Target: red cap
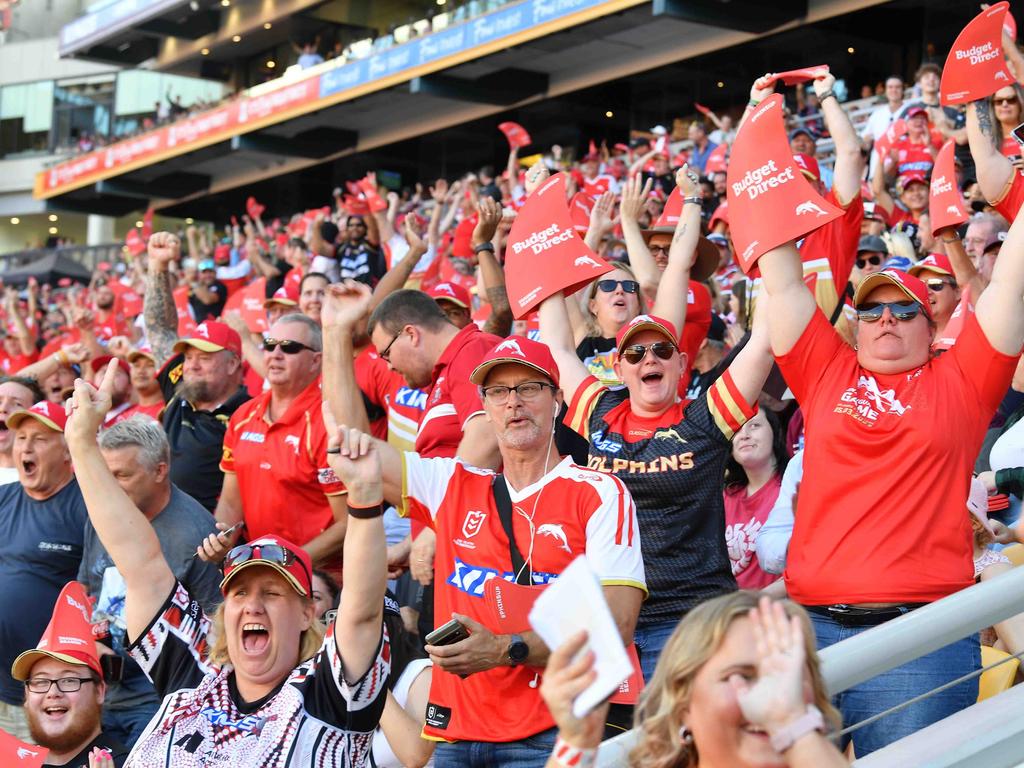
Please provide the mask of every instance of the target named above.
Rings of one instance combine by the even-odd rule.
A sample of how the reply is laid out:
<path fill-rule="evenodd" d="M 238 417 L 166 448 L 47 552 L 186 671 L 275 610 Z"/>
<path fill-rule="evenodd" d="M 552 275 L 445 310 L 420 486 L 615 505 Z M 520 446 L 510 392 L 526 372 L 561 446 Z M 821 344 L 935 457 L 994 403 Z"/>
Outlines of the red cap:
<path fill-rule="evenodd" d="M 11 414 L 6 421 L 9 428 L 15 428 L 23 421 L 28 418 L 34 419 L 55 431 L 63 433 L 68 418 L 63 405 L 52 403 L 48 401 L 40 401 L 26 410 L 18 410 Z"/>
<path fill-rule="evenodd" d="M 426 290 L 426 294 L 437 301 L 445 300 L 452 303 L 467 309 L 472 309 L 472 303 L 468 290 L 460 284 L 448 282 L 442 282 L 434 285 Z"/>
<path fill-rule="evenodd" d="M 817 181 L 821 178 L 820 168 L 816 158 L 805 153 L 798 153 L 793 155 L 793 159 L 801 171 L 812 180 Z"/>
<path fill-rule="evenodd" d="M 912 170 L 899 175 L 897 185 L 900 192 L 904 191 L 911 183 L 919 182 L 926 185 L 928 184 L 927 175 L 924 171 L 918 170 Z"/>
<path fill-rule="evenodd" d="M 931 317 L 930 303 L 928 297 L 928 290 L 924 282 L 914 276 L 898 270 L 887 269 L 870 275 L 861 282 L 854 295 L 854 306 L 859 306 L 866 297 L 876 288 L 883 284 L 895 285 L 911 300 L 920 304 L 927 315 Z"/>
<path fill-rule="evenodd" d="M 728 209 L 728 202 L 721 202 L 713 213 L 709 222 L 708 227 L 709 231 L 713 229 L 716 222 L 720 221 L 729 226 Z"/>
<path fill-rule="evenodd" d="M 644 330 L 655 330 L 663 335 L 674 344 L 678 345 L 679 337 L 673 324 L 669 321 L 653 315 L 641 314 L 621 328 L 616 337 L 616 346 L 620 350 L 626 345 L 631 337 Z"/>
<path fill-rule="evenodd" d="M 927 110 L 922 106 L 914 106 L 909 108 L 905 114 L 903 119 L 908 120 L 918 115 L 924 115 L 928 119 L 928 114 Z"/>
<path fill-rule="evenodd" d="M 95 373 L 103 368 L 108 364 L 110 360 L 115 358 L 111 355 L 103 355 L 95 358 L 90 361 L 90 368 L 93 373 Z M 121 370 L 130 375 L 130 367 L 126 361 L 118 358 L 118 366 Z"/>
<path fill-rule="evenodd" d="M 127 359 L 129 363 L 133 362 L 140 357 L 146 357 L 155 363 L 156 359 L 150 347 L 145 345 L 143 346 L 128 352 Z"/>
<path fill-rule="evenodd" d="M 236 565 L 232 565 L 232 549 L 225 560 L 224 576 L 219 586 L 224 594 L 229 581 L 243 569 L 255 566 L 269 567 L 285 577 L 294 590 L 301 595 L 308 596 L 312 594 L 312 565 L 311 558 L 305 550 L 281 537 L 270 535 L 266 535 L 242 545 L 250 548 L 249 558 Z M 287 558 L 290 562 L 282 563 L 269 559 L 269 552 L 265 557 L 262 547 L 281 547 L 291 556 Z"/>
<path fill-rule="evenodd" d="M 291 307 L 298 305 L 298 302 L 290 296 L 286 287 L 282 285 L 274 293 L 272 297 L 265 300 L 264 307 L 266 309 L 274 305 L 279 305 Z"/>
<path fill-rule="evenodd" d="M 73 581 L 65 585 L 58 598 L 53 610 L 51 619 L 36 648 L 21 653 L 12 664 L 11 673 L 16 680 L 28 680 L 33 665 L 41 658 L 46 657 L 71 664 L 86 666 L 102 677 L 102 671 L 96 651 L 91 624 L 91 606 L 83 584 Z"/>
<path fill-rule="evenodd" d="M 920 277 L 920 272 L 924 271 L 928 271 L 947 276 L 954 276 L 953 268 L 949 259 L 945 254 L 939 253 L 930 253 L 917 264 L 912 265 L 906 272 L 915 277 Z"/>
<path fill-rule="evenodd" d="M 498 365 L 509 363 L 524 365 L 540 373 L 551 381 L 555 386 L 559 386 L 559 371 L 550 350 L 546 344 L 523 337 L 509 337 L 501 342 L 492 349 L 470 375 L 470 382 L 482 386 L 490 370 Z"/>
<path fill-rule="evenodd" d="M 177 353 L 183 353 L 186 347 L 191 346 L 205 352 L 218 352 L 226 349 L 241 357 L 241 340 L 239 334 L 227 325 L 216 321 L 205 321 L 197 326 L 189 336 L 179 340 L 172 349 Z"/>
<path fill-rule="evenodd" d="M 452 256 L 460 258 L 473 258 L 474 254 L 472 243 L 472 234 L 478 221 L 475 215 L 460 222 L 455 229 L 453 243 L 453 251 Z"/>

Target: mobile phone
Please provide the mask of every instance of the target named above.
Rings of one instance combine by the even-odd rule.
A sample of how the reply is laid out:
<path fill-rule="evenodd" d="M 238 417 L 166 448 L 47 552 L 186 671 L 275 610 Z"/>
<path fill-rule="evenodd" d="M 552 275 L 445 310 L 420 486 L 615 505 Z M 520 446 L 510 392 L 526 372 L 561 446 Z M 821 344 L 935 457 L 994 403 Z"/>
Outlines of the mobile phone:
<path fill-rule="evenodd" d="M 100 657 L 100 664 L 103 675 L 103 680 L 107 683 L 117 683 L 122 681 L 124 669 L 124 658 L 115 654 L 105 654 Z"/>
<path fill-rule="evenodd" d="M 1013 129 L 1012 134 L 1018 143 L 1024 145 L 1024 122 Z"/>
<path fill-rule="evenodd" d="M 465 626 L 461 624 L 458 620 L 453 619 L 426 635 L 424 644 L 436 646 L 442 646 L 454 644 L 468 638 L 470 635 Z"/>
<path fill-rule="evenodd" d="M 233 525 L 224 531 L 218 531 L 217 534 L 218 536 L 223 534 L 229 536 L 239 529 L 245 525 L 244 520 Z M 192 555 L 192 559 L 198 558 L 198 551 Z"/>

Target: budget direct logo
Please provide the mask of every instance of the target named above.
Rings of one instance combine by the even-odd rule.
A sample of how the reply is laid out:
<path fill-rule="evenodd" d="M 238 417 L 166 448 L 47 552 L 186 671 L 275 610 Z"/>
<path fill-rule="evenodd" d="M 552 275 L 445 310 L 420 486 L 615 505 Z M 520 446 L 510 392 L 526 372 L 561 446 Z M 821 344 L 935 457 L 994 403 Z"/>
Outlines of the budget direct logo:
<path fill-rule="evenodd" d="M 999 49 L 994 46 L 992 42 L 987 42 L 980 45 L 974 45 L 967 49 L 957 49 L 954 54 L 957 61 L 967 61 L 972 65 L 977 65 L 996 58 L 1000 55 Z"/>
<path fill-rule="evenodd" d="M 783 170 L 778 169 L 776 162 L 773 158 L 760 167 L 747 171 L 741 179 L 731 183 L 734 195 L 740 196 L 746 193 L 749 199 L 753 200 L 770 189 L 774 189 L 795 179 L 793 169 L 790 165 Z"/>
<path fill-rule="evenodd" d="M 570 229 L 562 230 L 556 222 L 545 229 L 534 233 L 524 240 L 512 243 L 513 254 L 519 254 L 529 249 L 534 255 L 538 255 L 560 243 L 568 242 L 572 239 L 573 233 Z"/>

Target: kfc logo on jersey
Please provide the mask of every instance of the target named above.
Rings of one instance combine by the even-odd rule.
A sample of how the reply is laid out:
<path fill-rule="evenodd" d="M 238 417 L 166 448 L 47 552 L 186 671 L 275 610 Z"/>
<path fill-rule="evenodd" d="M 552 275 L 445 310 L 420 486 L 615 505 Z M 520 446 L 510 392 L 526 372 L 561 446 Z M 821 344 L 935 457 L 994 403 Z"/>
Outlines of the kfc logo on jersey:
<path fill-rule="evenodd" d="M 463 523 L 462 529 L 463 535 L 467 538 L 471 538 L 479 533 L 487 516 L 487 512 L 469 510 Z"/>
<path fill-rule="evenodd" d="M 904 405 L 896 396 L 895 389 L 880 390 L 874 377 L 870 375 L 861 375 L 856 386 L 848 388 L 840 397 L 840 401 L 835 409 L 836 413 L 851 415 L 855 419 L 868 426 L 873 426 L 881 415 L 888 414 L 902 417 L 912 406 Z"/>

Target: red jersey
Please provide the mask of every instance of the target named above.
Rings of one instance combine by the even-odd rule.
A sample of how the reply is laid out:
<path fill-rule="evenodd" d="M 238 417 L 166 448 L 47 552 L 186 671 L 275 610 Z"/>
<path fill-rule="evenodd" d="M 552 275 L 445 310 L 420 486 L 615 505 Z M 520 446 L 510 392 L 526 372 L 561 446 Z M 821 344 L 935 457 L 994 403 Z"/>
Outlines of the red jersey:
<path fill-rule="evenodd" d="M 923 144 L 912 142 L 907 137 L 893 144 L 892 151 L 896 158 L 898 175 L 914 172 L 919 172 L 929 175 L 934 165 L 934 157 L 931 151 L 931 145 L 927 143 Z"/>
<path fill-rule="evenodd" d="M 20 354 L 11 356 L 4 352 L 0 352 L 0 370 L 3 374 L 8 375 L 15 374 L 22 369 L 35 362 L 39 359 L 39 355 L 36 353 L 28 355 Z"/>
<path fill-rule="evenodd" d="M 814 275 L 812 291 L 820 310 L 830 318 L 845 290 L 856 259 L 864 211 L 862 198 L 859 194 L 844 207 L 836 196 L 834 190 L 829 190 L 825 197 L 828 202 L 844 210 L 843 216 L 828 223 L 808 235 L 800 245 L 800 251 L 805 281 L 809 283 Z M 848 332 L 845 320 L 841 314 L 835 324 L 844 332 Z"/>
<path fill-rule="evenodd" d="M 277 421 L 268 423 L 271 392 L 266 392 L 240 406 L 231 417 L 224 439 L 220 470 L 237 476 L 249 539 L 274 534 L 303 545 L 316 537 L 334 522 L 333 512 L 326 497 L 343 494 L 346 489 L 326 463 L 327 434 L 322 420 L 320 380 L 317 379 L 305 389 Z"/>
<path fill-rule="evenodd" d="M 124 418 L 129 418 L 135 415 L 144 415 L 156 421 L 160 422 L 160 416 L 166 404 L 162 400 L 161 402 L 149 405 L 136 404 L 126 411 Z"/>
<path fill-rule="evenodd" d="M 98 339 L 108 340 L 116 336 L 123 336 L 130 335 L 130 328 L 124 317 L 119 314 L 111 311 L 105 320 L 100 320 L 97 314 L 93 329 L 95 334 Z"/>
<path fill-rule="evenodd" d="M 388 367 L 387 363 L 369 346 L 357 359 L 356 375 L 360 388 L 369 404 L 380 409 L 386 415 L 383 419 L 384 435 L 374 435 L 382 439 L 386 436 L 388 442 L 400 451 L 414 451 L 417 429 L 423 412 L 428 394 L 426 390 L 409 387 L 402 376 Z M 365 357 L 366 361 L 362 366 L 364 374 L 360 376 L 359 359 Z"/>
<path fill-rule="evenodd" d="M 1022 149 L 1021 145 L 1012 134 L 1011 134 L 1004 137 L 1001 147 L 1001 153 L 1006 157 L 1020 157 L 1022 154 Z"/>
<path fill-rule="evenodd" d="M 1016 217 L 1024 201 L 1024 177 L 1016 169 L 1012 169 L 1003 191 L 996 200 L 990 201 L 994 208 L 1008 221 L 1012 222 Z"/>
<path fill-rule="evenodd" d="M 612 175 L 608 174 L 599 174 L 590 180 L 584 177 L 581 191 L 595 198 L 608 191 L 618 193 L 618 183 Z"/>
<path fill-rule="evenodd" d="M 998 353 L 987 340 L 974 315 L 970 315 L 955 347 L 917 369 L 884 376 L 859 367 L 856 352 L 841 340 L 818 311 L 792 350 L 776 360 L 804 412 L 806 441 L 803 477 L 785 576 L 789 597 L 806 605 L 876 602 L 926 602 L 939 599 L 973 584 L 972 536 L 966 504 L 972 469 L 988 425 L 1011 380 L 1018 357 Z"/>
<path fill-rule="evenodd" d="M 533 584 L 549 584 L 579 555 L 584 554 L 604 585 L 632 586 L 647 592 L 635 508 L 628 491 L 617 478 L 582 468 L 565 458 L 539 481 L 519 491 L 508 488 L 514 510 L 513 530 L 518 548 L 529 560 Z M 511 629 L 500 625 L 484 597 L 484 583 L 495 577 L 515 581 L 508 540 L 497 513 L 491 486 L 494 472 L 473 468 L 448 458 L 425 459 L 411 452 L 403 454 L 403 513 L 435 527 L 438 533 L 435 563 L 435 616 L 448 617 L 454 612 L 466 615 L 497 632 L 507 633 Z M 506 742 L 522 739 L 550 728 L 554 722 L 540 696 L 537 684 L 542 668 L 502 666 L 462 678 L 434 666 L 424 736 L 434 739 Z M 521 631 L 530 627 L 526 616 L 522 616 Z"/>
<path fill-rule="evenodd" d="M 386 381 L 392 372 L 385 361 L 381 359 L 371 345 L 367 345 L 353 360 L 356 383 L 362 394 L 369 422 L 370 432 L 377 439 L 386 439 L 388 435 L 387 407 L 383 394 L 385 386 L 382 382 Z"/>

